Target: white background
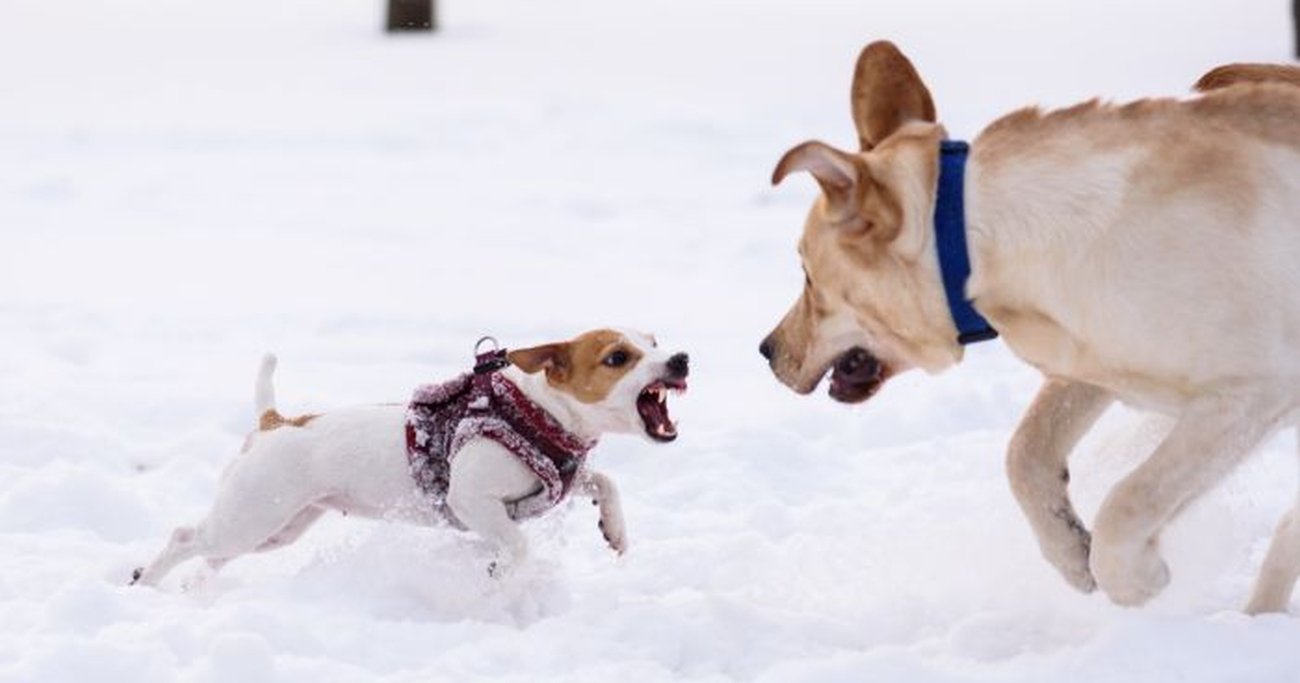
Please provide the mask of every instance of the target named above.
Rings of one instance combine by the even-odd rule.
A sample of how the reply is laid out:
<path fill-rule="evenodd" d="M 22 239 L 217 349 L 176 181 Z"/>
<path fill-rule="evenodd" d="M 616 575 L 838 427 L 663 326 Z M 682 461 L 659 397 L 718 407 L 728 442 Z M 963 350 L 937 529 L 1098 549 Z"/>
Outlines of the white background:
<path fill-rule="evenodd" d="M 1292 52 L 1285 0 L 786 2 L 442 0 L 443 31 L 435 36 L 385 38 L 374 0 L 6 0 L 0 15 L 0 679 L 10 681 L 832 681 L 1294 680 L 1300 665 L 1300 626 L 1293 617 L 1238 615 L 1273 525 L 1296 491 L 1294 438 L 1286 434 L 1184 515 L 1161 539 L 1175 579 L 1163 595 L 1140 611 L 1074 593 L 1040 557 L 1003 479 L 1003 446 L 1038 379 L 996 342 L 971 349 L 964 364 L 940 377 L 903 376 L 863 407 L 789 394 L 767 372 L 755 348 L 795 296 L 802 279 L 793 247 L 815 185 L 802 177 L 770 189 L 769 171 L 785 149 L 809 137 L 849 146 L 848 81 L 857 52 L 869 39 L 892 38 L 915 60 L 953 137 L 969 138 L 998 115 L 1027 104 L 1064 105 L 1091 97 L 1181 96 L 1204 70 L 1227 61 L 1284 61 Z M 609 323 L 646 329 L 693 356 L 692 392 L 673 402 L 683 436 L 670 446 L 610 437 L 593 456 L 623 487 L 632 551 L 619 561 L 604 547 L 585 503 L 527 526 L 539 562 L 503 584 L 486 578 L 484 548 L 456 532 L 329 518 L 292 549 L 238 561 L 214 578 L 187 564 L 156 590 L 125 588 L 131 569 L 153 556 L 172 527 L 202 515 L 221 469 L 252 424 L 251 383 L 261 352 L 280 353 L 279 398 L 286 412 L 407 398 L 413 386 L 464 370 L 475 338 L 490 332 L 512 346 L 554 340 Z M 1076 455 L 1073 490 L 1086 520 L 1110 485 L 1160 437 L 1162 423 L 1116 409 Z"/>

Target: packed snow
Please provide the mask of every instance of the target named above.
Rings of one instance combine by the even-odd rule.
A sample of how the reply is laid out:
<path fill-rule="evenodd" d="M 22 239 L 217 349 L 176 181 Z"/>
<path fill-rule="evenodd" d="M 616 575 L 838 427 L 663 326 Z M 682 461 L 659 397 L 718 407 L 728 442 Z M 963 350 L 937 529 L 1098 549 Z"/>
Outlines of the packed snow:
<path fill-rule="evenodd" d="M 1038 379 L 996 342 L 971 348 L 963 365 L 939 377 L 903 376 L 862 407 L 791 394 L 769 375 L 755 348 L 795 296 L 802 278 L 793 246 L 815 186 L 800 178 L 774 190 L 766 179 L 783 150 L 809 137 L 849 146 L 848 81 L 856 53 L 870 39 L 893 38 L 917 63 L 953 136 L 969 138 L 997 115 L 1026 104 L 1063 105 L 1094 96 L 1182 95 L 1206 68 L 1228 61 L 1285 61 L 1292 47 L 1287 3 L 1281 0 L 796 2 L 442 0 L 443 30 L 432 36 L 384 37 L 379 1 L 6 0 L 0 31 L 0 680 L 9 681 L 841 681 L 1295 681 L 1300 672 L 1300 622 L 1288 614 L 1251 618 L 1239 614 L 1274 524 L 1296 492 L 1295 437 L 1285 433 L 1183 515 L 1161 539 L 1174 581 L 1152 604 L 1136 611 L 1073 592 L 1041 557 L 1004 481 L 1003 448 Z M 592 456 L 622 487 L 631 551 L 619 559 L 602 542 L 593 507 L 578 501 L 525 526 L 537 559 L 504 581 L 487 577 L 488 548 L 456 531 L 329 517 L 291 549 L 240 559 L 216 575 L 191 562 L 154 589 L 127 587 L 131 570 L 156 554 L 172 528 L 203 515 L 221 470 L 252 425 L 252 380 L 262 353 L 279 353 L 278 397 L 286 413 L 408 398 L 413 387 L 466 369 L 475 339 L 491 333 L 510 346 L 551 341 L 605 324 L 642 328 L 693 357 L 692 391 L 671 401 L 683 435 L 670 446 L 630 437 L 607 438 Z M 1076 454 L 1073 490 L 1085 520 L 1111 485 L 1161 438 L 1164 422 L 1116 408 Z"/>

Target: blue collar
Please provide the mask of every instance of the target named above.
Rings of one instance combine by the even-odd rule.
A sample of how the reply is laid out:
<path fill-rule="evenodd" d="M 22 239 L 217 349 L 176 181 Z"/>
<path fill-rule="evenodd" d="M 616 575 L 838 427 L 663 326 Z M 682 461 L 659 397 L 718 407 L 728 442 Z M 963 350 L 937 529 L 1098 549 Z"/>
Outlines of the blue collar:
<path fill-rule="evenodd" d="M 940 149 L 940 168 L 934 222 L 939 265 L 950 312 L 958 332 L 958 343 L 965 345 L 997 338 L 998 333 L 975 309 L 965 295 L 965 285 L 970 275 L 971 268 L 967 245 L 964 204 L 964 178 L 969 146 L 966 142 L 943 140 Z"/>

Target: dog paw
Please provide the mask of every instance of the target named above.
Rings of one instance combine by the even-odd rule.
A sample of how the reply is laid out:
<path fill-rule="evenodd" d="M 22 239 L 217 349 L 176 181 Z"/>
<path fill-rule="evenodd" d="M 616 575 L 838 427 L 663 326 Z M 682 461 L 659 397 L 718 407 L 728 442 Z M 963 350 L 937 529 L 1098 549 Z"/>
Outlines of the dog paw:
<path fill-rule="evenodd" d="M 610 518 L 602 517 L 598 523 L 598 527 L 607 543 L 617 554 L 621 555 L 625 553 L 627 546 L 626 532 L 621 520 L 614 520 Z"/>
<path fill-rule="evenodd" d="M 1121 549 L 1109 550 L 1098 548 L 1093 551 L 1092 570 L 1097 582 L 1113 603 L 1126 606 L 1140 606 L 1161 592 L 1169 583 L 1171 576 L 1167 565 L 1159 555 L 1155 544 L 1152 540 L 1131 551 Z"/>
<path fill-rule="evenodd" d="M 1043 547 L 1043 555 L 1060 573 L 1071 586 L 1085 594 L 1093 592 L 1098 585 L 1090 567 L 1091 543 L 1090 535 L 1085 531 L 1073 538 L 1072 542 L 1055 547 Z"/>
<path fill-rule="evenodd" d="M 144 571 L 144 567 L 138 567 L 133 569 L 130 581 L 127 584 L 133 586 L 138 584 L 142 576 Z"/>

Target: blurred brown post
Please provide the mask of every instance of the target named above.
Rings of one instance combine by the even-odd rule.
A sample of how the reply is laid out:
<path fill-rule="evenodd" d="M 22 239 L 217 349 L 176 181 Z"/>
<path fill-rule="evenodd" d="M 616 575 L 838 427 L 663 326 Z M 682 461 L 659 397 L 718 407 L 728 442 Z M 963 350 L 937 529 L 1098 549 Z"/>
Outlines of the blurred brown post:
<path fill-rule="evenodd" d="M 1293 19 L 1295 34 L 1295 55 L 1297 59 L 1300 59 L 1300 0 L 1293 0 L 1292 5 Z"/>
<path fill-rule="evenodd" d="M 437 29 L 436 8 L 436 0 L 388 0 L 386 30 L 390 32 L 409 31 L 432 31 Z"/>

